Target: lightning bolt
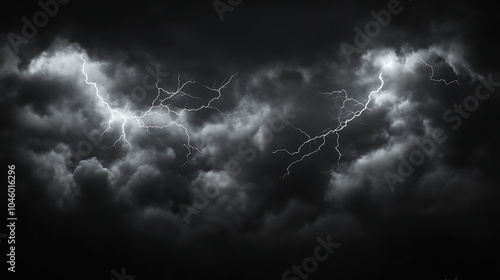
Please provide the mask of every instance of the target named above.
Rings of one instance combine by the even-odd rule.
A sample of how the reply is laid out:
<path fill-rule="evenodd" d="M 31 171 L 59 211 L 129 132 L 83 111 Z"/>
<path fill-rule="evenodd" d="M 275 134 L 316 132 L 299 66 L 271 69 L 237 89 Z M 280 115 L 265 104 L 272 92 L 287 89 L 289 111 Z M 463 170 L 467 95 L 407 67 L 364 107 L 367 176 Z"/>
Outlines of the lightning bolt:
<path fill-rule="evenodd" d="M 115 115 L 117 115 L 121 118 L 122 122 L 121 129 L 122 127 L 122 133 L 119 138 L 120 139 L 116 140 L 112 146 L 115 146 L 119 141 L 123 139 L 130 147 L 131 145 L 129 141 L 128 141 L 126 137 L 125 126 L 128 118 L 123 115 L 118 111 L 115 109 L 111 108 L 111 106 L 104 99 L 100 94 L 97 84 L 93 82 L 89 82 L 89 79 L 87 74 L 85 71 L 86 60 L 82 57 L 84 56 L 82 54 L 81 57 L 82 61 L 83 59 L 82 72 L 85 76 L 85 83 L 94 87 L 96 95 L 101 102 L 110 112 L 111 118 L 108 122 L 108 126 L 101 135 L 101 138 L 110 128 L 111 130 L 111 123 L 114 119 Z"/>
<path fill-rule="evenodd" d="M 449 81 L 449 82 L 444 79 L 435 79 L 433 78 L 435 73 L 433 66 L 429 64 L 421 58 L 421 60 L 425 65 L 431 69 L 431 73 L 430 80 L 436 82 L 442 82 L 446 85 L 449 85 L 455 83 L 461 86 L 464 86 L 460 83 L 459 83 L 458 79 L 451 81 Z"/>
<path fill-rule="evenodd" d="M 333 119 L 338 121 L 338 125 L 334 128 L 324 129 L 323 134 L 312 137 L 301 129 L 298 128 L 290 124 L 292 128 L 304 134 L 307 138 L 295 151 L 290 151 L 286 149 L 280 149 L 273 151 L 273 154 L 283 152 L 291 156 L 302 154 L 304 147 L 309 144 L 310 147 L 313 141 L 314 142 L 321 140 L 321 144 L 314 150 L 304 154 L 300 157 L 292 162 L 287 166 L 286 173 L 281 177 L 282 179 L 290 175 L 290 169 L 295 165 L 301 162 L 308 157 L 320 151 L 326 143 L 327 136 L 334 135 L 336 136 L 336 143 L 334 147 L 337 153 L 339 154 L 337 162 L 337 171 L 341 160 L 342 154 L 339 148 L 340 146 L 340 132 L 346 128 L 349 124 L 351 122 L 363 114 L 366 110 L 371 111 L 368 107 L 372 99 L 373 94 L 379 93 L 384 86 L 383 73 L 381 72 L 378 77 L 380 84 L 376 90 L 370 92 L 366 101 L 367 102 L 361 102 L 349 96 L 346 90 L 344 89 L 327 93 L 321 93 L 319 94 L 335 96 L 335 104 L 337 104 L 338 99 L 343 99 L 342 105 L 339 109 L 339 113 L 337 117 L 334 117 L 330 115 Z M 388 63 L 383 62 L 384 66 L 381 69 L 392 65 L 392 60 Z M 345 107 L 352 103 L 353 110 L 349 109 Z M 342 116 L 346 110 L 348 113 L 344 116 Z"/>
<path fill-rule="evenodd" d="M 112 147 L 122 140 L 127 143 L 130 147 L 132 146 L 127 137 L 125 127 L 128 120 L 135 120 L 138 126 L 143 129 L 148 133 L 152 134 L 151 130 L 156 129 L 160 130 L 172 127 L 176 127 L 180 129 L 186 137 L 186 142 L 182 145 L 187 149 L 186 160 L 182 165 L 186 165 L 193 150 L 203 154 L 201 149 L 191 144 L 191 136 L 187 127 L 178 121 L 186 112 L 195 112 L 206 109 L 212 109 L 226 116 L 235 116 L 231 114 L 226 114 L 212 104 L 214 102 L 220 99 L 222 95 L 222 90 L 226 88 L 237 73 L 231 76 L 227 81 L 223 81 L 219 87 L 216 87 L 216 82 L 212 87 L 204 86 L 209 90 L 217 93 L 217 95 L 204 104 L 198 106 L 193 108 L 187 108 L 187 103 L 182 109 L 173 104 L 176 98 L 184 98 L 201 99 L 198 97 L 192 96 L 184 91 L 185 87 L 196 82 L 189 80 L 181 82 L 179 73 L 177 81 L 177 89 L 174 91 L 169 91 L 159 86 L 159 76 L 158 72 L 155 85 L 157 92 L 157 96 L 152 102 L 149 108 L 142 113 L 137 115 L 131 114 L 127 115 L 111 107 L 109 103 L 100 94 L 97 83 L 89 81 L 88 75 L 85 71 L 86 59 L 81 55 L 83 63 L 82 68 L 82 72 L 85 76 L 85 83 L 94 87 L 96 96 L 109 112 L 111 117 L 106 128 L 101 135 L 102 138 L 111 128 L 111 123 L 118 117 L 121 121 L 121 132 L 120 136 L 111 147 Z M 158 118 L 167 119 L 166 123 L 159 125 L 155 123 Z M 153 119 L 153 124 L 149 124 L 147 120 L 152 117 Z"/>

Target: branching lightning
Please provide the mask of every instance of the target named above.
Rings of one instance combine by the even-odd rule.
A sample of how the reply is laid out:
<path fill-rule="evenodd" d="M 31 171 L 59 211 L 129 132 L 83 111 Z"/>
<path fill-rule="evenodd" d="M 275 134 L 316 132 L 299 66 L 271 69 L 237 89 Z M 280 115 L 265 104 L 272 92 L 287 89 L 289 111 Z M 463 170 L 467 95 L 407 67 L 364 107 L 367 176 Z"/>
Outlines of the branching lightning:
<path fill-rule="evenodd" d="M 172 104 L 175 98 L 179 97 L 197 99 L 201 98 L 193 96 L 184 91 L 185 87 L 195 83 L 192 79 L 182 83 L 178 74 L 177 87 L 176 91 L 169 91 L 163 88 L 158 85 L 159 79 L 158 73 L 156 82 L 157 96 L 152 102 L 150 107 L 142 113 L 137 115 L 123 113 L 116 109 L 111 107 L 110 105 L 101 95 L 98 88 L 97 83 L 89 81 L 88 75 L 85 71 L 86 60 L 81 56 L 83 63 L 81 71 L 85 76 L 85 83 L 94 87 L 96 96 L 109 112 L 111 117 L 107 123 L 107 127 L 100 136 L 103 137 L 111 128 L 111 123 L 118 117 L 121 122 L 121 132 L 120 136 L 111 147 L 112 147 L 122 140 L 127 143 L 129 147 L 133 146 L 127 138 L 126 130 L 125 128 L 128 120 L 135 120 L 140 128 L 151 134 L 153 129 L 164 129 L 175 126 L 181 130 L 186 137 L 186 141 L 183 145 L 188 151 L 186 155 L 186 160 L 181 166 L 187 165 L 190 156 L 194 150 L 203 155 L 203 153 L 201 149 L 191 144 L 191 136 L 187 127 L 177 120 L 186 112 L 196 112 L 205 109 L 212 109 L 224 115 L 234 116 L 233 115 L 224 113 L 212 104 L 219 99 L 222 95 L 221 91 L 226 88 L 231 81 L 237 74 L 232 75 L 227 81 L 223 81 L 218 88 L 215 83 L 212 87 L 205 86 L 208 90 L 218 93 L 205 104 L 192 108 L 187 108 L 187 103 L 184 108 L 180 108 Z M 159 125 L 154 124 L 158 118 L 166 119 L 166 123 Z M 152 117 L 153 119 L 153 124 L 147 124 L 147 120 Z M 123 111 L 126 111 L 127 107 L 126 105 Z"/>
<path fill-rule="evenodd" d="M 337 160 L 337 171 L 340 164 L 342 154 L 340 150 L 340 132 L 349 125 L 349 123 L 356 119 L 366 110 L 371 111 L 368 107 L 372 99 L 372 95 L 380 92 L 384 86 L 383 73 L 382 71 L 378 77 L 380 82 L 380 86 L 369 94 L 366 102 L 362 102 L 350 97 L 345 89 L 320 94 L 334 96 L 336 105 L 341 98 L 341 105 L 337 116 L 330 115 L 332 119 L 337 121 L 338 125 L 334 128 L 325 129 L 322 134 L 313 137 L 302 130 L 291 124 L 289 124 L 292 128 L 303 134 L 307 138 L 296 150 L 292 151 L 285 149 L 274 150 L 273 153 L 278 153 L 283 152 L 291 156 L 301 156 L 292 162 L 287 166 L 286 173 L 280 178 L 284 178 L 290 175 L 290 169 L 295 165 L 301 162 L 308 157 L 320 151 L 326 144 L 326 138 L 331 135 L 335 135 L 336 139 L 336 142 L 334 147 L 339 156 Z M 435 72 L 433 66 L 427 63 L 425 60 L 421 59 L 424 64 L 431 69 L 431 73 L 430 80 L 436 82 L 441 82 L 447 85 L 455 84 L 463 86 L 457 79 L 450 81 L 443 79 L 434 79 Z M 320 146 L 308 153 L 304 152 L 305 146 L 309 144 L 310 147 L 314 141 L 315 143 L 317 140 L 321 140 Z M 383 63 L 384 65 L 382 69 L 392 65 L 392 59 L 389 64 Z"/>
<path fill-rule="evenodd" d="M 128 141 L 126 137 L 125 126 L 127 119 L 127 118 L 118 111 L 115 109 L 111 108 L 111 106 L 104 99 L 100 94 L 97 84 L 93 82 L 89 82 L 89 79 L 87 73 L 85 72 L 85 68 L 86 62 L 82 55 L 81 57 L 82 61 L 83 59 L 82 72 L 85 76 L 85 80 L 86 84 L 91 85 L 93 86 L 96 92 L 96 95 L 103 105 L 107 106 L 106 107 L 110 112 L 111 118 L 108 122 L 108 126 L 101 135 L 101 138 L 110 128 L 111 130 L 111 123 L 114 119 L 115 115 L 117 115 L 121 118 L 122 122 L 121 129 L 122 127 L 122 133 L 119 138 L 120 139 L 116 140 L 113 146 L 122 139 L 130 146 L 130 142 Z"/>
<path fill-rule="evenodd" d="M 336 135 L 336 143 L 334 147 L 338 155 L 337 166 L 339 166 L 342 154 L 339 148 L 340 146 L 340 132 L 348 126 L 348 124 L 363 114 L 366 110 L 371 111 L 368 107 L 372 99 L 372 95 L 380 92 L 384 86 L 383 73 L 381 72 L 378 77 L 380 84 L 377 89 L 369 93 L 366 102 L 362 102 L 350 97 L 345 89 L 320 94 L 335 96 L 335 102 L 337 105 L 338 99 L 343 99 L 341 107 L 339 109 L 339 113 L 337 117 L 331 116 L 333 119 L 338 121 L 338 125 L 334 128 L 329 128 L 323 131 L 323 134 L 312 137 L 301 129 L 289 124 L 295 129 L 303 134 L 308 138 L 294 151 L 290 151 L 286 149 L 279 149 L 272 152 L 275 154 L 281 152 L 283 152 L 291 156 L 296 156 L 302 154 L 299 158 L 291 162 L 287 167 L 286 172 L 281 178 L 284 178 L 290 175 L 290 169 L 295 165 L 299 163 L 308 157 L 320 151 L 326 143 L 326 138 L 331 135 Z M 321 140 L 321 144 L 314 150 L 307 153 L 303 153 L 304 147 L 309 144 L 310 145 L 318 140 Z M 388 63 L 384 63 L 382 69 L 392 65 L 392 60 Z M 352 110 L 347 108 L 348 105 L 353 106 Z"/>
<path fill-rule="evenodd" d="M 425 65 L 431 69 L 431 73 L 430 80 L 433 81 L 438 82 L 442 82 L 446 85 L 449 85 L 455 83 L 461 86 L 464 86 L 460 83 L 459 83 L 458 79 L 456 79 L 452 81 L 447 81 L 444 79 L 435 79 L 433 78 L 435 73 L 433 66 L 429 64 L 421 58 L 421 60 Z"/>

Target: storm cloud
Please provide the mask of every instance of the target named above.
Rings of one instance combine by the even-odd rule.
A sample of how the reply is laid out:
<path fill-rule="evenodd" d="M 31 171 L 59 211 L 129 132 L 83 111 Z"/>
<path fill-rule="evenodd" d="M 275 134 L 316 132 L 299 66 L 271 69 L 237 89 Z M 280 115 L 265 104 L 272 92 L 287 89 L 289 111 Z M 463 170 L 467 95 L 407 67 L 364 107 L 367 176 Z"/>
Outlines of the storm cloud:
<path fill-rule="evenodd" d="M 495 7 L 487 1 L 340 1 L 307 3 L 303 1 L 65 1 L 45 0 L 10 2 L 2 14 L 0 60 L 2 165 L 16 165 L 16 273 L 9 272 L 7 279 L 34 275 L 56 279 L 126 279 L 126 275 L 141 279 L 453 279 L 475 279 L 493 274 L 500 263 L 498 233 L 499 198 L 498 129 L 500 100 L 499 46 Z M 2 253 L 10 253 L 7 240 L 0 244 Z"/>

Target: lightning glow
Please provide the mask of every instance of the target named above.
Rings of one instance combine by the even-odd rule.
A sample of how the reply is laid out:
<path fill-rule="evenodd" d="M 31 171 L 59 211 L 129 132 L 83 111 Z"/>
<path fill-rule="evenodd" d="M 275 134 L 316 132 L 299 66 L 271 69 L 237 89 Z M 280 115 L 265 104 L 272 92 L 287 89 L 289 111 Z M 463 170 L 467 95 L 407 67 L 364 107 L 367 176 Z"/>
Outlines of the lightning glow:
<path fill-rule="evenodd" d="M 339 113 L 337 117 L 331 116 L 334 119 L 338 121 L 338 125 L 334 129 L 330 128 L 323 131 L 323 134 L 312 137 L 302 130 L 290 124 L 294 129 L 306 135 L 307 139 L 294 151 L 290 151 L 286 149 L 279 149 L 273 152 L 273 154 L 283 152 L 291 156 L 296 156 L 302 154 L 299 158 L 291 162 L 287 167 L 286 172 L 281 178 L 284 178 L 290 175 L 290 169 L 295 165 L 301 162 L 308 157 L 320 151 L 326 143 L 326 138 L 332 134 L 336 136 L 336 144 L 334 147 L 338 155 L 337 166 L 339 166 L 342 154 L 339 148 L 340 146 L 340 132 L 348 126 L 350 122 L 351 122 L 363 114 L 366 110 L 371 111 L 368 107 L 372 99 L 372 95 L 380 92 L 384 86 L 383 73 L 381 72 L 378 77 L 380 84 L 376 90 L 370 92 L 366 101 L 367 102 L 362 102 L 350 97 L 345 89 L 343 89 L 326 93 L 320 93 L 326 95 L 334 95 L 335 103 L 337 104 L 338 99 L 343 99 L 342 105 L 339 109 Z M 304 147 L 309 144 L 310 145 L 318 140 L 321 140 L 321 144 L 314 150 L 307 153 L 303 153 Z M 384 63 L 383 69 L 392 65 L 392 60 L 388 63 Z M 346 109 L 347 105 L 351 105 L 354 109 Z M 348 113 L 344 116 L 341 116 L 346 112 Z"/>
<path fill-rule="evenodd" d="M 187 104 L 184 108 L 177 107 L 171 103 L 177 97 L 200 99 L 199 97 L 192 96 L 184 91 L 185 87 L 190 84 L 194 84 L 194 80 L 189 80 L 182 83 L 178 74 L 177 89 L 172 92 L 158 86 L 159 79 L 158 72 L 156 82 L 157 96 L 152 102 L 150 107 L 141 114 L 136 115 L 123 113 L 116 109 L 111 107 L 109 103 L 103 98 L 98 89 L 97 83 L 89 81 L 88 75 L 85 71 L 86 61 L 81 54 L 81 59 L 83 63 L 81 70 L 85 77 L 85 83 L 94 87 L 96 96 L 107 109 L 110 113 L 110 118 L 107 127 L 100 136 L 103 137 L 111 128 L 111 124 L 117 117 L 121 123 L 121 134 L 111 147 L 115 145 L 122 140 L 127 143 L 130 148 L 132 146 L 127 137 L 125 126 L 128 120 L 135 120 L 138 126 L 151 134 L 153 129 L 165 129 L 171 127 L 176 127 L 180 129 L 186 137 L 186 141 L 183 145 L 188 151 L 186 155 L 186 160 L 181 166 L 187 165 L 190 156 L 194 150 L 203 155 L 203 153 L 201 149 L 191 144 L 191 136 L 187 127 L 179 122 L 179 120 L 185 112 L 196 112 L 205 109 L 212 109 L 224 115 L 234 116 L 230 114 L 225 114 L 219 109 L 211 104 L 220 99 L 222 95 L 221 91 L 227 87 L 231 81 L 237 74 L 232 75 L 227 81 L 223 81 L 218 88 L 214 82 L 213 87 L 204 86 L 209 90 L 218 93 L 205 104 L 192 108 L 187 108 Z M 158 118 L 167 119 L 166 123 L 161 125 L 147 124 L 147 119 L 153 117 L 153 124 Z M 124 111 L 128 108 L 125 105 Z"/>

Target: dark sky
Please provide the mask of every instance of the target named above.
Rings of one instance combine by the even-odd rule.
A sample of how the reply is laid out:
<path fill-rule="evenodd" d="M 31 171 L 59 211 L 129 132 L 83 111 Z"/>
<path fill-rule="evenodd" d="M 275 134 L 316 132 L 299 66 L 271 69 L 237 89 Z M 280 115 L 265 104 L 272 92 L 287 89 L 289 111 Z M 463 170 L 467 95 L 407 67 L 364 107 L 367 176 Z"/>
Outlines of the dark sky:
<path fill-rule="evenodd" d="M 499 130 L 500 50 L 497 7 L 491 1 L 252 1 L 248 0 L 192 1 L 77 1 L 36 0 L 7 2 L 1 12 L 0 70 L 1 162 L 7 178 L 8 165 L 16 165 L 16 273 L 7 272 L 9 265 L 3 262 L 8 278 L 86 279 L 257 279 L 478 279 L 496 275 L 500 260 Z M 6 239 L 0 239 L 2 261 L 10 249 Z M 1 195 L 7 209 L 7 185 Z"/>

